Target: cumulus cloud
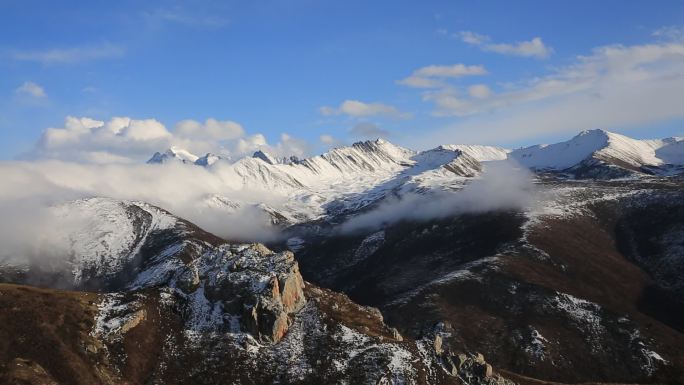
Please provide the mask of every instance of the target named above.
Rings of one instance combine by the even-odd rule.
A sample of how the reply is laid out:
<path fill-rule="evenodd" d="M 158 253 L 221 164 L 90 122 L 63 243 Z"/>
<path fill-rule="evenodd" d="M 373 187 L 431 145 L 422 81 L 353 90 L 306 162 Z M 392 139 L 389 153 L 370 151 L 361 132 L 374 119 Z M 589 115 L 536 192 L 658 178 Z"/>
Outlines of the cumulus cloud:
<path fill-rule="evenodd" d="M 46 98 L 47 94 L 44 89 L 44 88 L 37 84 L 33 82 L 27 81 L 14 90 L 17 94 L 29 96 L 35 98 Z"/>
<path fill-rule="evenodd" d="M 350 233 L 384 227 L 402 221 L 425 221 L 444 218 L 465 213 L 470 213 L 527 208 L 535 203 L 536 196 L 532 175 L 529 170 L 510 161 L 487 162 L 484 171 L 480 178 L 473 181 L 461 190 L 456 192 L 438 191 L 429 192 L 424 194 L 408 194 L 398 198 L 388 198 L 375 209 L 351 218 L 340 226 L 338 230 L 343 233 Z"/>
<path fill-rule="evenodd" d="M 408 77 L 397 81 L 397 83 L 406 86 L 416 88 L 436 88 L 445 86 L 444 78 L 457 78 L 466 76 L 483 75 L 487 73 L 486 69 L 480 65 L 465 65 L 460 63 L 451 65 L 432 65 L 423 67 L 416 70 Z"/>
<path fill-rule="evenodd" d="M 10 54 L 10 58 L 16 61 L 38 62 L 44 64 L 67 64 L 104 59 L 114 58 L 122 56 L 125 52 L 124 48 L 120 46 L 107 43 L 106 44 L 84 47 L 60 48 L 56 48 L 44 50 L 22 51 L 15 51 Z"/>
<path fill-rule="evenodd" d="M 176 124 L 175 131 L 178 136 L 193 138 L 199 137 L 212 139 L 217 141 L 235 139 L 245 135 L 245 131 L 241 125 L 232 121 L 219 121 L 210 117 L 203 124 L 194 120 L 184 120 Z"/>
<path fill-rule="evenodd" d="M 630 46 L 614 45 L 595 48 L 589 55 L 578 56 L 572 64 L 558 68 L 546 75 L 518 81 L 505 86 L 498 92 L 492 92 L 485 98 L 463 95 L 450 88 L 424 95 L 425 100 L 435 103 L 436 109 L 434 113 L 441 116 L 456 116 L 466 118 L 431 135 L 426 135 L 418 139 L 425 145 L 447 142 L 452 142 L 454 137 L 464 141 L 496 141 L 517 140 L 545 134 L 575 132 L 579 129 L 596 127 L 607 128 L 626 128 L 684 117 L 680 101 L 684 99 L 684 43 L 677 41 L 665 41 L 656 43 Z"/>
<path fill-rule="evenodd" d="M 367 122 L 363 122 L 357 124 L 351 128 L 350 133 L 355 138 L 367 139 L 386 138 L 390 136 L 389 131 L 382 129 L 373 123 Z"/>
<path fill-rule="evenodd" d="M 367 103 L 356 100 L 345 100 L 337 107 L 333 107 L 325 106 L 320 108 L 319 111 L 323 116 L 343 115 L 347 115 L 355 118 L 381 115 L 395 118 L 406 119 L 411 117 L 411 114 L 402 112 L 400 110 L 393 106 L 377 102 L 375 103 Z"/>
<path fill-rule="evenodd" d="M 192 120 L 184 120 L 175 125 L 174 131 L 170 131 L 160 122 L 154 119 L 134 119 L 126 117 L 115 117 L 106 122 L 85 117 L 66 117 L 64 127 L 46 129 L 33 150 L 23 157 L 35 159 L 56 159 L 92 163 L 125 163 L 142 162 L 150 158 L 153 153 L 175 146 L 200 156 L 210 152 L 229 158 L 237 158 L 248 155 L 257 150 L 267 150 L 275 155 L 284 156 L 294 155 L 302 157 L 308 154 L 309 147 L 305 142 L 286 134 L 282 134 L 278 143 L 270 145 L 263 134 L 247 135 L 241 125 L 232 121 L 222 121 L 210 118 L 203 123 Z"/>
<path fill-rule="evenodd" d="M 528 41 L 523 41 L 512 43 L 493 43 L 489 36 L 483 35 L 470 31 L 460 31 L 457 35 L 464 43 L 476 46 L 482 50 L 488 52 L 493 52 L 501 54 L 525 57 L 532 57 L 540 59 L 548 58 L 553 52 L 552 48 L 544 44 L 543 40 L 539 37 L 535 37 Z"/>
<path fill-rule="evenodd" d="M 117 159 L 130 161 L 147 157 L 153 152 L 167 148 L 171 143 L 173 136 L 161 123 L 153 119 L 137 120 L 124 117 L 117 117 L 106 122 L 84 117 L 66 117 L 64 127 L 46 129 L 43 133 L 35 148 L 28 156 L 34 158 L 47 158 L 86 161 L 96 159 Z"/>

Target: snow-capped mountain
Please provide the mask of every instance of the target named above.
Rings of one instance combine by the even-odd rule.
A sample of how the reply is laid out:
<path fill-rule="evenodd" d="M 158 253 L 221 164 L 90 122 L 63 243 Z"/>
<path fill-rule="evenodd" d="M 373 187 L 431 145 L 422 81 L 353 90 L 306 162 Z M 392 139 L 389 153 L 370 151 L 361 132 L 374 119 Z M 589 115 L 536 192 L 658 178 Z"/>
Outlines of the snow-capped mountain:
<path fill-rule="evenodd" d="M 157 152 L 146 162 L 149 164 L 162 164 L 170 162 L 178 162 L 186 164 L 193 164 L 200 158 L 186 150 L 173 146 L 164 152 Z"/>
<path fill-rule="evenodd" d="M 298 157 L 294 156 L 286 157 L 277 157 L 270 154 L 262 150 L 257 150 L 259 151 L 254 152 L 252 156 L 253 158 L 257 158 L 262 160 L 267 163 L 272 165 L 279 164 L 288 164 L 300 162 L 299 161 Z"/>
<path fill-rule="evenodd" d="M 253 156 L 240 159 L 232 164 L 236 173 L 241 176 L 245 185 L 260 186 L 266 189 L 298 188 L 326 184 L 335 180 L 362 179 L 369 176 L 380 182 L 388 177 L 409 169 L 428 171 L 444 166 L 446 162 L 437 161 L 435 157 L 451 157 L 453 161 L 459 154 L 463 154 L 481 163 L 511 159 L 536 171 L 562 171 L 583 166 L 609 166 L 646 174 L 668 171 L 673 167 L 684 165 L 684 138 L 671 138 L 651 140 L 639 140 L 603 130 L 589 130 L 580 133 L 568 141 L 552 144 L 537 145 L 513 150 L 493 146 L 448 144 L 429 150 L 419 152 L 400 147 L 381 139 L 355 143 L 348 147 L 335 148 L 324 154 L 300 160 L 295 157 L 277 157 L 262 151 L 255 152 Z M 223 158 L 212 154 L 200 158 L 183 149 L 173 148 L 163 153 L 156 153 L 147 163 L 162 163 L 177 159 L 184 163 L 208 166 Z M 465 172 L 472 177 L 478 173 Z"/>
<path fill-rule="evenodd" d="M 636 140 L 623 135 L 597 129 L 582 132 L 568 141 L 549 145 L 537 145 L 512 151 L 509 156 L 525 166 L 538 170 L 564 170 L 579 166 L 583 162 L 594 161 L 637 172 L 646 172 L 663 166 L 684 164 L 684 145 L 683 138 L 672 138 L 657 140 Z"/>
<path fill-rule="evenodd" d="M 179 159 L 183 153 L 189 167 L 209 167 L 220 160 L 223 165 L 220 182 L 226 184 L 226 190 L 260 191 L 275 197 L 277 202 L 268 202 L 265 214 L 272 218 L 273 223 L 292 224 L 329 216 L 341 215 L 376 203 L 388 196 L 437 189 L 459 189 L 481 174 L 491 162 L 513 160 L 537 172 L 552 173 L 561 178 L 571 176 L 576 179 L 609 179 L 629 176 L 676 175 L 684 171 L 684 143 L 680 137 L 660 140 L 637 140 L 601 130 L 583 131 L 569 141 L 548 145 L 538 145 L 516 150 L 492 146 L 451 144 L 424 151 L 413 151 L 380 139 L 355 143 L 351 146 L 335 148 L 323 154 L 304 159 L 280 158 L 261 151 L 233 162 L 210 154 L 191 162 L 195 158 L 186 151 L 175 149 L 162 159 Z M 236 197 L 219 193 L 209 195 L 204 199 L 212 210 L 216 209 L 231 213 L 238 207 L 264 207 L 258 197 L 250 201 L 248 194 Z M 231 202 L 223 208 L 221 202 Z"/>
<path fill-rule="evenodd" d="M 206 167 L 210 166 L 219 161 L 226 160 L 230 160 L 225 157 L 211 153 L 207 153 L 207 154 L 199 158 L 193 163 L 199 166 L 203 166 Z"/>
<path fill-rule="evenodd" d="M 472 157 L 479 162 L 489 161 L 506 160 L 511 150 L 506 149 L 501 147 L 481 145 L 466 145 L 448 144 L 437 147 L 445 149 L 455 151 L 457 150 Z"/>

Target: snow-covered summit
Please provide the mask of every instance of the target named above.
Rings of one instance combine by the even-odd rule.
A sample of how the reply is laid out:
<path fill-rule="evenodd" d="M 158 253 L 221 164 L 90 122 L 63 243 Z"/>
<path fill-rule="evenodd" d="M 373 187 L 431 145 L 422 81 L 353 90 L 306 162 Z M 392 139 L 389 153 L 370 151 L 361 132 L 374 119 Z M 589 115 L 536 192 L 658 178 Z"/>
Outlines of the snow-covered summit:
<path fill-rule="evenodd" d="M 262 150 L 257 150 L 259 151 L 254 152 L 252 156 L 253 158 L 260 159 L 265 162 L 272 165 L 279 164 L 290 164 L 299 162 L 299 158 L 297 156 L 283 157 L 278 157 L 271 154 Z"/>
<path fill-rule="evenodd" d="M 348 146 L 334 148 L 325 153 L 300 160 L 275 156 L 263 150 L 233 162 L 226 161 L 220 178 L 230 190 L 243 189 L 267 191 L 309 209 L 306 218 L 321 211 L 323 206 L 343 196 L 352 196 L 365 202 L 370 200 L 362 196 L 365 191 L 378 195 L 388 189 L 406 187 L 406 191 L 422 186 L 445 187 L 465 183 L 460 178 L 478 177 L 483 168 L 482 163 L 511 159 L 534 170 L 570 172 L 578 178 L 616 178 L 632 173 L 671 175 L 679 174 L 684 168 L 684 142 L 681 137 L 658 140 L 639 140 L 602 130 L 584 131 L 567 141 L 548 145 L 537 145 L 515 150 L 492 146 L 450 144 L 420 152 L 401 147 L 382 139 L 358 142 Z M 148 163 L 164 163 L 172 160 L 207 167 L 224 158 L 211 154 L 198 158 L 186 151 L 174 148 L 162 154 L 158 153 Z M 251 205 L 263 202 L 242 202 Z"/>
<path fill-rule="evenodd" d="M 334 176 L 336 174 L 347 174 L 357 172 L 370 172 L 395 170 L 406 166 L 412 163 L 409 158 L 417 152 L 393 144 L 383 139 L 359 142 L 347 147 L 341 147 L 335 148 L 324 154 L 305 159 L 299 162 L 302 166 L 318 174 L 326 174 Z"/>
<path fill-rule="evenodd" d="M 680 164 L 684 157 L 682 138 L 673 138 L 658 140 L 641 140 L 633 139 L 623 135 L 597 129 L 583 131 L 568 141 L 547 145 L 537 145 L 512 151 L 510 157 L 530 168 L 542 170 L 561 170 L 573 167 L 584 161 L 592 159 L 624 168 L 637 170 L 645 166 L 659 166 L 667 164 Z"/>
<path fill-rule="evenodd" d="M 207 153 L 207 154 L 197 159 L 194 163 L 195 164 L 201 166 L 207 167 L 212 165 L 218 161 L 226 159 L 225 157 L 211 153 Z"/>
<path fill-rule="evenodd" d="M 459 151 L 470 156 L 480 162 L 487 161 L 502 160 L 506 160 L 511 150 L 496 146 L 478 145 L 468 145 L 450 144 L 437 147 L 439 148 L 454 151 Z"/>
<path fill-rule="evenodd" d="M 173 146 L 162 153 L 157 152 L 146 162 L 149 164 L 162 164 L 170 162 L 178 162 L 186 164 L 191 164 L 196 162 L 199 158 L 199 157 L 184 149 Z"/>

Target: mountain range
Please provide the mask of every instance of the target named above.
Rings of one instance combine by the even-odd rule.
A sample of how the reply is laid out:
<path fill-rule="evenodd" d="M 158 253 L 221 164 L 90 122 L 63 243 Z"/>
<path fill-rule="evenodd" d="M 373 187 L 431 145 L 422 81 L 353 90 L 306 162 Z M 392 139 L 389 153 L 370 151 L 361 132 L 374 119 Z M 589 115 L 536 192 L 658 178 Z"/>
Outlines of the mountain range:
<path fill-rule="evenodd" d="M 263 244 L 250 239 L 224 239 L 167 210 L 146 202 L 99 196 L 66 201 L 49 207 L 50 212 L 70 225 L 56 231 L 67 250 L 56 256 L 0 255 L 0 382 L 11 384 L 334 384 L 437 384 L 684 383 L 684 164 L 684 137 L 642 141 L 602 130 L 590 130 L 561 143 L 513 149 L 479 145 L 444 145 L 425 151 L 410 150 L 380 139 L 337 148 L 312 158 L 278 157 L 262 151 L 238 160 L 214 154 L 200 156 L 176 147 L 154 154 L 144 167 L 157 168 L 191 167 L 214 174 L 224 193 L 207 193 L 200 204 L 209 211 L 230 217 L 246 207 L 259 211 L 278 234 Z"/>

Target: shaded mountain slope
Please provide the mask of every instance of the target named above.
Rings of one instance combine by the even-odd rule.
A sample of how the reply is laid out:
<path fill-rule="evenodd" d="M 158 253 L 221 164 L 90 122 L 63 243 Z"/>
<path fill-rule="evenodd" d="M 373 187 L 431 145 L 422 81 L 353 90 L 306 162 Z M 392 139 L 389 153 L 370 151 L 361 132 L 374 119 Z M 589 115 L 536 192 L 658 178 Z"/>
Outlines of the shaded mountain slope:
<path fill-rule="evenodd" d="M 684 341 L 681 297 L 678 293 L 681 276 L 677 274 L 684 259 L 679 236 L 684 219 L 680 214 L 684 200 L 678 182 L 646 183 L 642 185 L 632 182 L 596 182 L 574 186 L 548 181 L 544 186 L 565 198 L 547 204 L 563 208 L 545 207 L 538 213 L 499 212 L 484 214 L 468 214 L 445 220 L 420 223 L 406 222 L 351 236 L 320 235 L 304 238 L 298 253 L 304 276 L 313 281 L 349 294 L 353 300 L 380 308 L 389 324 L 398 328 L 402 334 L 417 338 L 441 322 L 444 328 L 445 342 L 455 349 L 483 352 L 497 367 L 542 380 L 562 382 L 654 382 L 677 383 L 684 381 L 684 356 L 680 348 Z"/>

